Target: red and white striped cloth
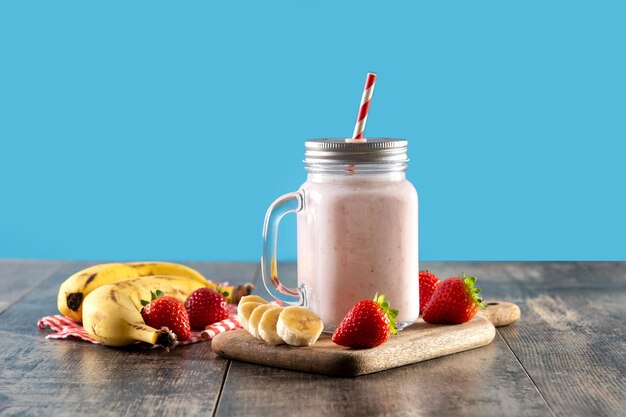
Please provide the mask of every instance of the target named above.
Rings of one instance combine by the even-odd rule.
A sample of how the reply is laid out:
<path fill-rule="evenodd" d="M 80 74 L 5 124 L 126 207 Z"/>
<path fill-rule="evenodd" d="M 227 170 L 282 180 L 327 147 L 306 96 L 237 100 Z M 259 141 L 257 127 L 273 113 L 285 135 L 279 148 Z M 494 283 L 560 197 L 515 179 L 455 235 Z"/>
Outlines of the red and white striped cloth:
<path fill-rule="evenodd" d="M 38 321 L 37 326 L 41 329 L 49 328 L 54 332 L 45 336 L 47 340 L 51 340 L 77 338 L 95 344 L 102 344 L 89 336 L 80 323 L 61 315 L 53 315 L 44 317 Z M 184 341 L 179 341 L 179 345 L 185 345 L 213 339 L 217 335 L 230 330 L 234 330 L 241 327 L 236 318 L 237 310 L 236 305 L 230 305 L 230 317 L 227 319 L 208 326 L 202 331 L 192 330 L 190 338 Z"/>

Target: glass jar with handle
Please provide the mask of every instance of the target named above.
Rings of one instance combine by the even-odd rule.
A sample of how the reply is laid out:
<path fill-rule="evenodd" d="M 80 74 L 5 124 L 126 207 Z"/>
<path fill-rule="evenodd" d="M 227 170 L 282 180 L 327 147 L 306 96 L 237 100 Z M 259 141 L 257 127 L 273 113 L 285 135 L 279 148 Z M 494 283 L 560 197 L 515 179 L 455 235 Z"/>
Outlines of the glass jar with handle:
<path fill-rule="evenodd" d="M 280 196 L 269 208 L 264 221 L 263 236 L 262 275 L 264 284 L 271 295 L 282 303 L 306 306 L 320 316 L 327 331 L 332 331 L 354 304 L 363 299 L 372 299 L 376 293 L 384 293 L 393 308 L 400 311 L 397 320 L 399 330 L 414 322 L 419 316 L 418 254 L 418 199 L 416 190 L 406 178 L 407 159 L 407 141 L 396 139 L 347 140 L 343 139 L 319 139 L 306 141 L 305 162 L 308 180 L 297 191 Z M 278 276 L 276 249 L 279 221 L 288 213 L 297 213 L 297 264 L 298 288 L 288 288 L 282 285 Z"/>

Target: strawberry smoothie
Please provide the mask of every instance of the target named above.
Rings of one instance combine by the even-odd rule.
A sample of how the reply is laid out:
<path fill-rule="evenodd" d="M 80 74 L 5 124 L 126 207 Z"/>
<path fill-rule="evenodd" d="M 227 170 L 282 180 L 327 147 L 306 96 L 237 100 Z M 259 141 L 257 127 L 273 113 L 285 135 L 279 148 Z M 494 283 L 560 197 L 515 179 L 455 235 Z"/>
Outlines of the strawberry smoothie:
<path fill-rule="evenodd" d="M 333 330 L 354 304 L 363 299 L 372 299 L 376 293 L 385 294 L 392 307 L 398 310 L 397 325 L 399 330 L 414 322 L 419 315 L 418 250 L 418 197 L 415 189 L 405 176 L 407 165 L 407 140 L 378 138 L 361 140 L 343 139 L 317 139 L 306 141 L 305 163 L 308 174 L 307 180 L 297 192 L 285 194 L 273 202 L 266 213 L 263 232 L 262 276 L 265 287 L 274 298 L 288 304 L 306 306 L 321 317 L 327 331 Z M 276 247 L 280 220 L 288 213 L 297 213 L 298 288 L 286 288 L 278 278 Z"/>
<path fill-rule="evenodd" d="M 393 309 L 399 310 L 398 327 L 403 327 L 417 320 L 419 313 L 418 258 L 418 198 L 414 187 L 405 177 L 404 172 L 385 172 L 353 175 L 339 175 L 319 173 L 309 173 L 307 181 L 299 188 L 303 198 L 303 210 L 298 212 L 297 226 L 298 242 L 298 284 L 306 283 L 309 308 L 320 316 L 328 329 L 336 326 L 355 303 L 363 299 L 372 299 L 376 293 L 385 293 Z"/>

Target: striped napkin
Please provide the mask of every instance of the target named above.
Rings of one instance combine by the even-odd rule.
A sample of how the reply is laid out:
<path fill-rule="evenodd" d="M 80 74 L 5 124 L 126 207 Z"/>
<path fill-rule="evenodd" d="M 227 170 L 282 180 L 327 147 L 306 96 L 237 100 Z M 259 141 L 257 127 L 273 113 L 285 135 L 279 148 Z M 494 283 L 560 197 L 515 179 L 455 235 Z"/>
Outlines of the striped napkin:
<path fill-rule="evenodd" d="M 102 344 L 89 336 L 80 323 L 61 315 L 53 315 L 44 317 L 38 321 L 37 326 L 41 329 L 49 328 L 54 332 L 46 335 L 46 339 L 51 340 L 77 338 L 95 344 Z M 237 310 L 237 306 L 230 304 L 230 318 L 210 325 L 201 331 L 192 330 L 189 340 L 179 341 L 178 345 L 186 345 L 212 339 L 218 334 L 241 327 L 236 318 Z"/>

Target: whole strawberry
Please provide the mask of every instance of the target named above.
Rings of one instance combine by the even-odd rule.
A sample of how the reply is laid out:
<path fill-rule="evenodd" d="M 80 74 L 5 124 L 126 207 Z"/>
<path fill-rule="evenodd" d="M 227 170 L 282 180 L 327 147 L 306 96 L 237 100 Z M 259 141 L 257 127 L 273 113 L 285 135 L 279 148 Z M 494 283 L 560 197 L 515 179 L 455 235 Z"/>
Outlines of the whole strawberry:
<path fill-rule="evenodd" d="M 334 332 L 332 336 L 332 341 L 339 345 L 354 348 L 372 348 L 380 345 L 387 341 L 391 333 L 397 334 L 395 320 L 399 312 L 389 308 L 389 302 L 384 300 L 385 294 L 376 295 L 373 300 L 363 300 L 354 305 L 343 319 Z"/>
<path fill-rule="evenodd" d="M 449 278 L 442 282 L 437 289 L 426 306 L 423 313 L 423 320 L 432 324 L 458 324 L 466 322 L 472 319 L 477 313 L 479 308 L 485 308 L 482 299 L 478 296 L 480 289 L 474 286 L 476 279 L 475 277 L 467 277 L 463 274 L 461 278 L 457 277 Z"/>
<path fill-rule="evenodd" d="M 190 335 L 190 327 L 188 315 L 184 305 L 176 298 L 169 296 L 164 296 L 163 292 L 158 289 L 155 293 L 151 291 L 151 301 L 142 300 L 141 302 L 144 307 L 141 312 L 144 322 L 149 326 L 158 329 L 166 327 L 176 335 L 178 340 L 183 341 L 188 339 Z"/>
<path fill-rule="evenodd" d="M 423 312 L 427 304 L 434 293 L 441 283 L 440 279 L 434 274 L 428 271 L 419 271 L 419 298 L 420 314 Z"/>
<path fill-rule="evenodd" d="M 229 308 L 228 303 L 225 297 L 212 289 L 206 288 L 199 288 L 189 296 L 185 303 L 185 307 L 188 313 L 191 328 L 202 330 L 208 325 L 229 318 Z"/>

